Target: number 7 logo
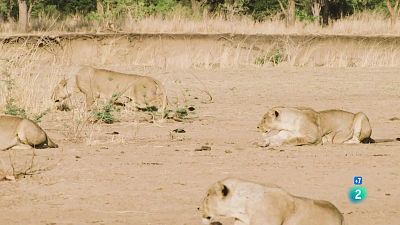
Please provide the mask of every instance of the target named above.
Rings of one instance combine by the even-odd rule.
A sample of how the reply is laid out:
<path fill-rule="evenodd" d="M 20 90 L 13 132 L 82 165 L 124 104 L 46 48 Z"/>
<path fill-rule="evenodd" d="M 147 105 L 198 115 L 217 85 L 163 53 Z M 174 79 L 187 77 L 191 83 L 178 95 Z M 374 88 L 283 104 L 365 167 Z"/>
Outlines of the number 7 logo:
<path fill-rule="evenodd" d="M 354 179 L 354 184 L 357 185 L 362 185 L 363 181 L 362 177 L 360 176 L 355 176 Z"/>

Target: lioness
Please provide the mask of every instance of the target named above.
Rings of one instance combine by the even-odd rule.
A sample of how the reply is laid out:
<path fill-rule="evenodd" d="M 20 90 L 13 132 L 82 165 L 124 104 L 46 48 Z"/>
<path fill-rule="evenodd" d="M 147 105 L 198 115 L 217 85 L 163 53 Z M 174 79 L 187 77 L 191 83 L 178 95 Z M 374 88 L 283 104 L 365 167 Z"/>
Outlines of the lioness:
<path fill-rule="evenodd" d="M 32 147 L 37 148 L 43 148 L 47 147 L 52 148 L 56 148 L 59 146 L 53 142 L 47 135 L 44 130 L 31 120 L 13 116 L 0 115 L 0 150 L 6 150 L 10 148 L 17 149 L 27 149 Z"/>
<path fill-rule="evenodd" d="M 86 106 L 89 110 L 97 98 L 109 98 L 114 97 L 116 103 L 124 105 L 129 102 L 133 102 L 134 106 L 140 109 L 145 109 L 149 107 L 156 107 L 164 115 L 167 102 L 167 98 L 165 90 L 161 83 L 155 79 L 150 77 L 131 74 L 127 74 L 104 69 L 100 69 L 87 66 L 82 66 L 76 74 L 75 79 L 76 87 L 86 96 Z M 65 108 L 65 100 L 71 96 L 72 91 L 67 89 L 68 80 L 63 79 L 53 90 L 52 98 L 58 109 Z"/>
<path fill-rule="evenodd" d="M 330 202 L 322 200 L 314 200 L 302 197 L 293 196 L 277 186 L 271 185 L 264 185 L 234 178 L 227 178 L 212 185 L 209 189 L 199 209 L 202 215 L 203 224 L 209 224 L 214 218 L 219 216 L 235 218 L 235 225 L 342 225 L 344 221 L 343 217 L 339 210 Z"/>
<path fill-rule="evenodd" d="M 265 146 L 296 145 L 336 143 L 374 143 L 375 141 L 370 137 L 372 130 L 367 116 L 363 112 L 354 113 L 333 109 L 318 112 L 310 108 L 302 107 L 275 107 L 267 111 L 258 125 L 257 128 L 266 133 Z M 391 139 L 383 139 L 379 142 L 395 141 Z"/>

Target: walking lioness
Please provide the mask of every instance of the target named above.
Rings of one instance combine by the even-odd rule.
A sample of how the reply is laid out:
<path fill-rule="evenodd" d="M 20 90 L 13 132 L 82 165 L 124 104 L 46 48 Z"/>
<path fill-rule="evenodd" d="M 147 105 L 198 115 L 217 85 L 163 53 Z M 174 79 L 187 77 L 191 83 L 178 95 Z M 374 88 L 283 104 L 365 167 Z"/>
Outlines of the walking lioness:
<path fill-rule="evenodd" d="M 212 185 L 209 189 L 199 209 L 202 215 L 203 224 L 209 224 L 217 217 L 221 216 L 235 218 L 235 225 L 343 225 L 343 217 L 339 210 L 330 202 L 321 200 L 314 200 L 306 198 L 294 196 L 279 187 L 272 185 L 268 186 L 238 179 L 233 178 L 229 178 L 220 181 Z"/>
<path fill-rule="evenodd" d="M 2 115 L 0 117 L 0 150 L 6 150 L 10 148 L 19 149 L 27 149 L 32 147 L 37 148 L 43 148 L 47 147 L 52 148 L 56 148 L 59 146 L 53 142 L 48 136 L 42 128 L 32 121 L 28 119 L 24 119 L 19 117 Z"/>
<path fill-rule="evenodd" d="M 134 106 L 140 109 L 145 109 L 149 107 L 155 107 L 164 115 L 167 102 L 167 98 L 165 90 L 161 83 L 155 79 L 150 77 L 131 74 L 127 74 L 108 70 L 95 68 L 88 66 L 82 66 L 76 74 L 75 79 L 76 87 L 86 96 L 86 107 L 89 109 L 98 98 L 108 99 L 114 97 L 116 103 L 124 105 L 129 102 L 133 102 Z M 71 96 L 72 91 L 67 89 L 68 80 L 62 80 L 55 88 L 52 95 L 52 98 L 58 108 L 65 108 L 60 106 L 65 104 L 65 100 Z"/>
<path fill-rule="evenodd" d="M 302 107 L 274 107 L 267 112 L 263 117 L 257 128 L 266 134 L 265 146 L 298 145 L 336 143 L 374 143 L 375 141 L 370 137 L 372 130 L 367 116 L 363 112 L 353 113 L 335 109 L 322 111 L 318 112 L 310 108 Z M 395 141 L 391 139 L 382 139 L 381 142 Z"/>

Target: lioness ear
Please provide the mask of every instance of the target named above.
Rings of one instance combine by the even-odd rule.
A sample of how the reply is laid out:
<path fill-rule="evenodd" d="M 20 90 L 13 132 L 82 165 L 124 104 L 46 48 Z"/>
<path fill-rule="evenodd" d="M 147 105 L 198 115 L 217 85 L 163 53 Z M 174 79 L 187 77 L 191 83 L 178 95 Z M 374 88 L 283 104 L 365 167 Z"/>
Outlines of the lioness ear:
<path fill-rule="evenodd" d="M 229 190 L 227 186 L 225 185 L 223 185 L 222 191 L 221 191 L 224 197 L 225 197 L 229 194 Z"/>
<path fill-rule="evenodd" d="M 275 110 L 274 115 L 275 113 L 275 117 L 278 117 L 279 116 L 279 112 Z"/>

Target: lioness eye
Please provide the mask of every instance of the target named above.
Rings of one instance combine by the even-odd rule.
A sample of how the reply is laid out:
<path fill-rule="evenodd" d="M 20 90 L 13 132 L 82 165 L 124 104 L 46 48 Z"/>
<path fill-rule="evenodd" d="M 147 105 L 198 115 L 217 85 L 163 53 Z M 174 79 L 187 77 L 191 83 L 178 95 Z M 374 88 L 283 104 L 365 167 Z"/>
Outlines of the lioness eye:
<path fill-rule="evenodd" d="M 55 102 L 59 102 L 61 101 L 57 99 L 56 101 L 55 99 Z"/>

